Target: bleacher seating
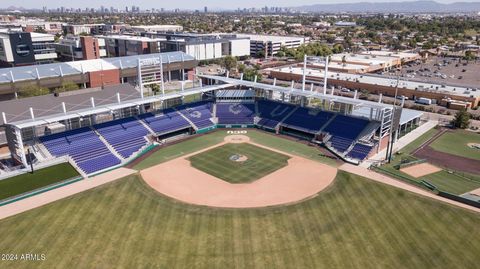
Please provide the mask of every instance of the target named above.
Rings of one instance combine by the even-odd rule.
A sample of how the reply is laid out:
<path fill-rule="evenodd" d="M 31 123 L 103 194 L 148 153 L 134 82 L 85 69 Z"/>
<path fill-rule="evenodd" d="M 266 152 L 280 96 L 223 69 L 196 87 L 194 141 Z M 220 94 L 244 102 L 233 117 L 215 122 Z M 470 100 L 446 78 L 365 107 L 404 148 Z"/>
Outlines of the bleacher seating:
<path fill-rule="evenodd" d="M 337 115 L 333 121 L 323 130 L 329 133 L 334 136 L 355 140 L 365 127 L 368 125 L 369 121 L 363 119 L 345 116 L 343 115 Z"/>
<path fill-rule="evenodd" d="M 181 113 L 191 121 L 200 129 L 201 129 L 213 126 L 215 124 L 210 120 L 213 116 L 212 113 L 212 109 L 213 103 L 204 101 L 206 102 L 198 102 L 184 105 L 177 108 L 177 110 Z"/>
<path fill-rule="evenodd" d="M 190 123 L 185 119 L 176 111 L 172 109 L 165 109 L 162 114 L 156 114 L 149 113 L 138 116 L 147 124 L 148 124 L 151 129 L 158 134 L 162 134 L 179 130 L 191 127 Z"/>
<path fill-rule="evenodd" d="M 114 155 L 111 152 L 95 133 L 94 131 L 87 127 L 41 137 L 40 140 L 45 146 L 51 155 L 58 157 L 68 155 L 72 158 L 75 162 L 86 174 L 90 174 L 119 164 L 121 161 Z"/>
<path fill-rule="evenodd" d="M 305 132 L 310 133 L 316 133 L 321 130 L 321 128 L 335 115 L 332 113 L 323 111 L 319 111 L 316 115 L 311 113 L 309 109 L 300 107 L 291 115 L 284 121 L 282 125 Z"/>
<path fill-rule="evenodd" d="M 331 136 L 333 137 L 329 140 L 331 143 L 332 147 L 333 147 L 338 151 L 343 153 L 344 152 L 351 146 L 354 141 L 353 139 L 344 138 L 339 136 Z"/>
<path fill-rule="evenodd" d="M 218 118 L 218 124 L 253 124 L 255 115 L 255 105 L 252 103 L 217 103 L 216 115 Z"/>
<path fill-rule="evenodd" d="M 145 146 L 147 142 L 144 137 L 150 132 L 136 119 L 132 117 L 128 118 L 117 120 L 96 125 L 95 128 L 122 157 L 127 158 L 144 146 Z"/>
<path fill-rule="evenodd" d="M 324 131 L 330 133 L 332 136 L 330 140 L 332 146 L 338 151 L 342 153 L 348 150 L 350 147 L 368 124 L 370 122 L 367 120 L 341 115 L 337 115 L 333 121 L 324 129 Z"/>
<path fill-rule="evenodd" d="M 278 123 L 286 117 L 295 107 L 291 105 L 265 100 L 258 101 L 258 105 L 260 120 L 257 124 L 258 126 L 270 128 L 272 129 L 276 127 Z"/>
<path fill-rule="evenodd" d="M 347 155 L 347 157 L 354 158 L 352 159 L 357 159 L 361 161 L 365 159 L 368 155 L 372 149 L 372 146 L 360 144 L 357 143 Z"/>

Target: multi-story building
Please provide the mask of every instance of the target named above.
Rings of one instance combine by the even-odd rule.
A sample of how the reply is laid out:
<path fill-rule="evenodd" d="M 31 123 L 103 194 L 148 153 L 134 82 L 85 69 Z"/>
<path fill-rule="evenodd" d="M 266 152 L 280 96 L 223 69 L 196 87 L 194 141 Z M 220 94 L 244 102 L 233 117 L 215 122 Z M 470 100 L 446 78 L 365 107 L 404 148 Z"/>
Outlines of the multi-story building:
<path fill-rule="evenodd" d="M 144 35 L 165 39 L 161 43 L 161 52 L 182 51 L 192 56 L 197 60 L 208 60 L 221 58 L 227 55 L 238 57 L 248 56 L 250 53 L 250 40 L 245 37 L 240 37 L 234 34 L 204 34 L 182 33 L 147 33 Z"/>
<path fill-rule="evenodd" d="M 118 35 L 110 35 L 108 36 L 97 36 L 97 38 L 104 40 L 105 44 L 106 53 L 108 57 L 117 57 L 137 55 L 157 53 L 161 52 L 160 45 L 161 47 L 161 42 L 166 40 L 163 38 L 153 38 L 140 36 Z"/>
<path fill-rule="evenodd" d="M 90 36 L 67 36 L 66 38 L 62 39 L 59 43 L 55 44 L 55 48 L 61 60 L 69 61 L 78 60 L 82 60 L 97 59 L 102 58 L 107 56 L 104 39 Z"/>
<path fill-rule="evenodd" d="M 3 32 L 0 32 L 0 66 L 17 66 L 52 63 L 57 57 L 54 45 L 54 36 L 49 34 L 32 33 L 24 32 L 16 32 L 7 31 Z"/>
<path fill-rule="evenodd" d="M 250 56 L 257 56 L 263 54 L 267 57 L 276 55 L 282 47 L 289 48 L 296 48 L 302 45 L 302 44 L 309 43 L 310 39 L 307 37 L 285 36 L 262 35 L 246 34 L 239 34 L 236 36 L 243 38 L 250 38 Z"/>
<path fill-rule="evenodd" d="M 104 34 L 108 29 L 107 25 L 105 24 L 86 24 L 76 25 L 66 24 L 68 25 L 63 25 L 63 31 L 65 34 L 69 34 L 76 35 L 84 34 L 91 35 L 89 34 L 97 35 Z"/>
<path fill-rule="evenodd" d="M 179 32 L 183 31 L 183 26 L 177 25 L 141 25 L 137 26 L 132 26 L 131 29 L 132 31 L 140 33 L 147 32 Z"/>

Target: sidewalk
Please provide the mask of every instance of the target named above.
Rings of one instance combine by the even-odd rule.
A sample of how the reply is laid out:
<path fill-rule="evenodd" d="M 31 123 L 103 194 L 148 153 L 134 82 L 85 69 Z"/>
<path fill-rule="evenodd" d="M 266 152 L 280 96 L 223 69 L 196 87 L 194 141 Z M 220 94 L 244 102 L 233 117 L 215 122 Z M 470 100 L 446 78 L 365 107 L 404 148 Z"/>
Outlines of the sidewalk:
<path fill-rule="evenodd" d="M 33 209 L 76 194 L 96 187 L 138 172 L 135 170 L 124 168 L 119 168 L 102 174 L 97 176 L 79 181 L 66 186 L 49 191 L 0 207 L 0 220 L 26 211 Z"/>
<path fill-rule="evenodd" d="M 394 143 L 393 152 L 397 152 L 415 140 L 426 132 L 435 127 L 439 123 L 436 121 L 428 121 L 422 125 L 412 131 L 399 139 Z M 360 166 L 366 168 L 370 167 L 374 163 L 384 160 L 386 156 L 386 148 L 367 160 L 361 163 Z"/>
<path fill-rule="evenodd" d="M 459 207 L 470 210 L 475 212 L 480 213 L 480 208 L 478 208 L 471 206 L 452 200 L 441 197 L 430 192 L 426 191 L 414 186 L 401 181 L 397 180 L 376 172 L 369 170 L 366 168 L 349 164 L 344 164 L 338 168 L 344 171 L 364 177 L 368 178 L 372 180 L 386 184 L 395 187 L 420 195 L 443 202 Z"/>

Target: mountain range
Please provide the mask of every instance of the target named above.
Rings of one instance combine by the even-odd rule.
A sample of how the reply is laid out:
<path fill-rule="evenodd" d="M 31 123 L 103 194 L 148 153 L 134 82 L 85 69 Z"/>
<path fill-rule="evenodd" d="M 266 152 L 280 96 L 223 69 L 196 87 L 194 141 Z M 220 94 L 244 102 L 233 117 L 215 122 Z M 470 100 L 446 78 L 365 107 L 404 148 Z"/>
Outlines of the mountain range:
<path fill-rule="evenodd" d="M 311 12 L 334 13 L 341 12 L 364 13 L 445 13 L 480 12 L 480 2 L 459 2 L 447 4 L 440 3 L 433 1 L 405 1 L 401 2 L 366 2 L 350 3 L 328 4 L 322 4 L 308 5 L 291 8 L 298 11 Z"/>

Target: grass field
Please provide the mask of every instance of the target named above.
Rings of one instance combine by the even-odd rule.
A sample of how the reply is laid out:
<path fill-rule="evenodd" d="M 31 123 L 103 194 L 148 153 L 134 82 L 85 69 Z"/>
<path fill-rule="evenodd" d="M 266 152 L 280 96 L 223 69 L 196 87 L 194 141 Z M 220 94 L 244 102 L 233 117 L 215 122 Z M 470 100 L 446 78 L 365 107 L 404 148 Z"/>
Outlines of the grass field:
<path fill-rule="evenodd" d="M 422 177 L 421 178 L 433 184 L 438 188 L 449 192 L 455 194 L 459 195 L 467 192 L 472 190 L 480 188 L 480 181 L 468 179 L 459 175 L 450 173 L 446 171 L 442 171 Z"/>
<path fill-rule="evenodd" d="M 479 260 L 480 241 L 471 239 L 480 237 L 479 215 L 340 171 L 334 184 L 316 197 L 295 205 L 261 209 L 233 210 L 198 207 L 175 202 L 156 193 L 134 175 L 34 210 L 0 221 L 0 253 L 44 253 L 47 259 L 42 262 L 10 262 L 0 261 L 0 268 L 477 268 Z"/>
<path fill-rule="evenodd" d="M 442 190 L 456 194 L 461 194 L 475 189 L 480 188 L 480 175 L 475 175 L 465 174 L 464 176 L 457 174 L 459 173 L 451 174 L 444 170 L 440 172 L 432 174 L 419 178 L 412 177 L 407 174 L 400 171 L 395 168 L 396 165 L 400 164 L 401 160 L 404 159 L 416 160 L 416 158 L 410 154 L 438 132 L 436 129 L 431 129 L 401 150 L 399 154 L 394 155 L 393 161 L 389 164 L 383 165 L 382 169 L 394 175 L 398 176 L 399 179 L 407 179 L 411 182 L 415 182 L 419 183 L 421 180 L 425 180 L 433 184 Z M 456 139 L 463 139 L 461 134 L 457 133 L 453 136 Z M 438 141 L 437 139 L 432 145 Z M 440 137 L 443 138 L 445 134 Z M 453 139 L 450 136 L 449 139 Z"/>
<path fill-rule="evenodd" d="M 211 149 L 193 156 L 189 157 L 190 162 L 193 167 L 230 183 L 245 183 L 257 180 L 287 165 L 289 157 L 285 155 L 246 143 L 240 144 L 228 144 Z M 242 155 L 248 158 L 245 162 L 237 162 L 230 160 L 230 157 L 236 154 Z"/>
<path fill-rule="evenodd" d="M 43 187 L 68 179 L 79 176 L 78 172 L 68 163 L 61 164 L 45 168 L 35 171 L 33 174 L 29 173 L 24 174 L 3 180 L 0 180 L 0 200 L 8 198 Z"/>
<path fill-rule="evenodd" d="M 153 154 L 146 159 L 135 165 L 133 169 L 142 170 L 157 164 L 177 158 L 187 154 L 195 152 L 207 147 L 215 145 L 223 141 L 224 137 L 228 135 L 226 130 L 218 130 L 207 135 L 199 136 L 178 144 L 173 144 L 153 153 Z M 253 129 L 249 129 L 247 134 L 253 142 L 291 154 L 321 162 L 333 166 L 337 166 L 335 160 L 322 156 L 320 151 L 316 148 L 289 140 L 260 131 Z"/>
<path fill-rule="evenodd" d="M 445 133 L 433 142 L 430 146 L 434 149 L 438 151 L 447 153 L 455 155 L 472 159 L 480 160 L 480 150 L 468 147 L 467 143 L 475 143 L 480 144 L 480 134 L 470 132 L 466 131 L 454 131 Z"/>

